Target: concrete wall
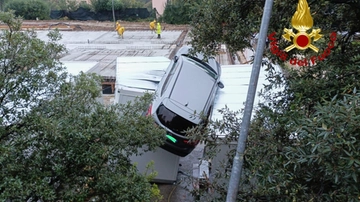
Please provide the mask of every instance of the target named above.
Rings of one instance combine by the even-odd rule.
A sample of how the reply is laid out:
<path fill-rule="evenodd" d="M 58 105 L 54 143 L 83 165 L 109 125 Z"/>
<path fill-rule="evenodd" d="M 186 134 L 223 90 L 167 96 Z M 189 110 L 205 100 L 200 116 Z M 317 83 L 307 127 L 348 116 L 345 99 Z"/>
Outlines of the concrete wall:
<path fill-rule="evenodd" d="M 155 8 L 156 8 L 156 9 L 160 15 L 162 15 L 164 11 L 166 3 L 167 3 L 167 0 L 152 0 L 152 7 Z"/>

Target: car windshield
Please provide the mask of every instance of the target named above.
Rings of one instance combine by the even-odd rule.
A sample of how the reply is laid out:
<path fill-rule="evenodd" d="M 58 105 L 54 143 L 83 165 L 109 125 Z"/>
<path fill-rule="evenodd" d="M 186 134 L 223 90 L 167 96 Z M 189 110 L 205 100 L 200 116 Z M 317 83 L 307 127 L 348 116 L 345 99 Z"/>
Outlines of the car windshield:
<path fill-rule="evenodd" d="M 174 132 L 185 136 L 186 135 L 185 131 L 191 128 L 196 126 L 197 125 L 187 120 L 173 112 L 167 108 L 162 104 L 161 104 L 157 110 L 157 115 L 159 120 L 164 126 L 168 128 Z"/>
<path fill-rule="evenodd" d="M 194 57 L 186 55 L 183 56 L 186 56 L 187 60 L 188 61 L 192 63 L 196 66 L 201 68 L 201 69 L 205 70 L 206 73 L 212 77 L 212 78 L 217 79 L 217 73 L 210 67 L 206 64 L 202 63 L 201 60 L 198 59 Z"/>

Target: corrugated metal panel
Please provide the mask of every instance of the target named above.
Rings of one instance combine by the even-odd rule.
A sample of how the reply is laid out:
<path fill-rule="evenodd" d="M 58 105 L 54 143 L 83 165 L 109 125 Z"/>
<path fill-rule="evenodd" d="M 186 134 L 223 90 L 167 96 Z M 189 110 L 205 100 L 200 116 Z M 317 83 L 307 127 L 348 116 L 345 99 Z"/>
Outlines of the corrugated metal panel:
<path fill-rule="evenodd" d="M 81 72 L 83 72 L 85 73 L 92 68 L 97 65 L 98 62 L 90 61 L 65 61 L 61 60 L 61 61 L 66 68 L 67 68 L 67 72 L 72 75 L 77 75 Z"/>
<path fill-rule="evenodd" d="M 116 62 L 116 66 L 115 101 L 117 104 L 120 100 L 120 94 L 119 89 L 127 88 L 127 89 L 131 88 L 137 91 L 155 91 L 159 82 L 164 74 L 166 69 L 170 63 L 169 59 L 165 57 L 118 57 Z"/>
<path fill-rule="evenodd" d="M 214 109 L 212 115 L 212 120 L 221 120 L 222 116 L 218 110 L 222 109 L 226 106 L 233 111 L 237 111 L 243 109 L 245 105 L 251 74 L 252 69 L 252 65 L 222 65 L 222 71 L 221 80 L 225 86 L 223 89 L 219 89 L 215 99 Z M 259 92 L 267 82 L 266 79 L 266 73 L 264 67 L 262 67 L 259 76 L 257 88 L 257 92 Z M 260 98 L 257 93 L 254 103 L 254 108 L 259 102 Z"/>

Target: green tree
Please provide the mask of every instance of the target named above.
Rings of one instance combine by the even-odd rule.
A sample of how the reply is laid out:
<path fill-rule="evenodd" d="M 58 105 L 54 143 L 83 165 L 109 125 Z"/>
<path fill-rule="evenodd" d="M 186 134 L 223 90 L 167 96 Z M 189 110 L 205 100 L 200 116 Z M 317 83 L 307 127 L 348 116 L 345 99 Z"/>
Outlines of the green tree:
<path fill-rule="evenodd" d="M 15 15 L 20 16 L 21 16 L 25 19 L 30 20 L 41 19 L 39 20 L 49 19 L 50 13 L 50 11 L 49 4 L 43 0 L 28 0 L 30 1 L 24 0 L 12 0 L 14 1 L 9 1 L 5 6 L 4 10 L 6 11 L 13 10 L 15 11 Z"/>
<path fill-rule="evenodd" d="M 86 3 L 80 3 L 75 0 L 68 0 L 65 2 L 66 8 L 65 6 L 66 10 L 71 11 L 76 11 L 80 6 L 81 8 L 81 4 L 84 8 L 88 8 Z"/>
<path fill-rule="evenodd" d="M 123 3 L 125 8 L 140 8 L 144 7 L 144 3 L 140 2 L 142 1 L 136 0 L 124 0 L 122 1 Z"/>
<path fill-rule="evenodd" d="M 189 23 L 193 26 L 192 33 L 192 38 L 191 45 L 198 51 L 202 51 L 211 55 L 215 53 L 219 49 L 218 44 L 226 44 L 232 52 L 241 50 L 250 46 L 250 38 L 255 32 L 259 32 L 261 18 L 264 5 L 264 1 L 258 1 L 244 0 L 240 1 L 228 0 L 204 0 L 196 6 L 191 13 L 193 20 Z M 311 13 L 314 20 L 314 27 L 320 28 L 324 31 L 348 31 L 346 37 L 351 38 L 355 33 L 359 31 L 359 27 L 358 23 L 360 3 L 356 0 L 352 1 L 339 1 L 335 0 L 329 1 L 322 0 L 320 1 L 308 1 L 311 9 Z M 298 0 L 292 0 L 290 1 L 274 1 L 273 9 L 269 27 L 269 33 L 276 31 L 280 40 L 284 28 L 290 28 L 291 18 L 296 10 Z M 292 51 L 293 54 L 298 52 Z"/>
<path fill-rule="evenodd" d="M 166 4 L 164 12 L 162 16 L 161 21 L 163 21 L 169 24 L 189 24 L 191 20 L 191 14 L 196 13 L 196 9 L 193 9 L 199 7 L 199 3 L 202 2 L 197 0 L 192 1 L 182 0 L 178 0 L 176 1 L 170 1 Z"/>
<path fill-rule="evenodd" d="M 4 5 L 10 0 L 0 0 L 0 11 L 3 11 L 4 9 Z"/>
<path fill-rule="evenodd" d="M 90 0 L 92 8 L 95 12 L 104 11 L 111 11 L 112 9 L 112 2 L 114 2 L 114 10 L 120 10 L 126 8 L 148 8 L 148 5 L 151 5 L 151 1 L 145 0 L 101 0 Z"/>
<path fill-rule="evenodd" d="M 227 44 L 230 51 L 233 52 L 244 49 L 246 47 L 250 47 L 250 42 L 249 37 L 258 29 L 261 16 L 261 9 L 263 5 L 263 1 L 256 1 L 246 0 L 242 1 L 226 0 L 203 0 L 191 14 L 192 21 L 190 23 L 192 27 L 191 35 L 192 39 L 191 43 L 195 50 L 203 52 L 213 56 L 220 49 L 219 44 Z"/>
<path fill-rule="evenodd" d="M 360 1 L 308 1 L 314 22 L 313 28 L 321 28 L 322 39 L 312 43 L 319 48 L 318 54 L 310 49 L 302 51 L 294 49 L 288 52 L 286 62 L 273 54 L 270 49 L 266 49 L 264 56 L 268 58 L 263 64 L 267 66 L 269 83 L 262 95 L 267 101 L 262 103 L 253 120 L 249 133 L 242 179 L 238 197 L 239 201 L 257 201 L 261 200 L 278 201 L 358 201 L 360 195 L 359 186 L 360 166 L 358 161 L 360 154 L 358 142 L 360 129 L 356 124 L 359 116 L 358 105 L 360 83 L 358 79 L 360 72 L 360 46 L 354 35 L 360 31 L 358 20 L 360 16 Z M 226 44 L 232 52 L 240 51 L 246 48 L 252 48 L 250 42 L 252 33 L 259 31 L 264 1 L 255 1 L 209 0 L 202 3 L 203 7 L 198 8 L 197 18 L 192 21 L 192 44 L 196 51 L 202 51 L 209 54 L 217 53 L 220 44 Z M 292 28 L 291 19 L 295 12 L 298 1 L 274 1 L 268 34 L 275 32 L 276 44 L 280 50 L 285 49 L 290 44 L 281 38 L 285 28 Z M 296 67 L 289 65 L 288 60 L 295 57 L 299 59 L 310 58 L 314 56 L 318 57 L 315 65 Z M 219 201 L 223 201 L 226 194 L 227 184 L 221 179 L 219 184 L 212 183 L 210 188 L 217 189 L 219 194 L 212 197 L 220 197 Z M 331 32 L 338 35 L 329 55 L 323 55 L 331 39 Z M 222 130 L 229 127 L 229 123 L 240 120 L 234 118 L 221 125 L 214 123 L 213 127 Z M 274 64 L 280 65 L 282 71 L 277 71 Z M 232 135 L 237 134 L 238 130 L 232 130 Z M 226 172 L 222 177 L 227 179 Z M 231 168 L 231 161 L 227 166 Z"/>
<path fill-rule="evenodd" d="M 103 11 L 112 11 L 112 0 L 91 0 L 92 9 L 96 12 Z M 114 10 L 119 10 L 123 8 L 124 8 L 124 2 L 119 0 L 114 0 Z"/>
<path fill-rule="evenodd" d="M 46 1 L 49 5 L 52 11 L 53 10 L 60 10 L 75 11 L 80 7 L 81 7 L 85 8 L 90 9 L 91 5 L 88 4 L 84 1 L 78 2 L 80 1 L 72 0 L 46 0 Z"/>
<path fill-rule="evenodd" d="M 15 18 L 13 13 L 0 13 L 0 20 L 8 25 L 9 29 L 1 32 L 0 79 L 0 193 L 0 201 L 152 201 L 158 194 L 158 188 L 150 184 L 149 180 L 155 173 L 139 173 L 129 160 L 129 156 L 157 148 L 164 140 L 164 131 L 154 126 L 152 118 L 142 116 L 142 112 L 147 108 L 151 95 L 140 98 L 135 102 L 120 106 L 116 105 L 107 107 L 96 101 L 101 89 L 99 76 L 83 73 L 75 77 L 68 76 L 59 59 L 65 50 L 64 46 L 57 42 L 61 37 L 58 32 L 54 31 L 49 32 L 49 42 L 42 41 L 36 37 L 36 33 L 32 31 L 20 31 L 21 19 Z"/>

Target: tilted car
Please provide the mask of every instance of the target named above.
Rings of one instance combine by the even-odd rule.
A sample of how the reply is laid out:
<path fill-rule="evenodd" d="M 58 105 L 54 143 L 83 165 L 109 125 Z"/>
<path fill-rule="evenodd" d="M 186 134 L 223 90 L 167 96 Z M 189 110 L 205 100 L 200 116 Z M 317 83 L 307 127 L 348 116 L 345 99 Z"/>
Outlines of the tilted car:
<path fill-rule="evenodd" d="M 160 82 L 156 91 L 154 100 L 148 110 L 147 114 L 153 117 L 156 124 L 163 128 L 167 131 L 165 144 L 160 147 L 176 155 L 184 157 L 193 151 L 199 141 L 190 141 L 187 136 L 186 131 L 201 124 L 205 124 L 210 115 L 213 108 L 214 101 L 218 88 L 222 88 L 225 86 L 220 82 L 221 68 L 218 62 L 212 56 L 206 62 L 202 61 L 204 55 L 198 54 L 194 57 L 189 54 L 190 47 L 185 46 L 178 51 L 169 65 L 164 76 Z M 206 118 L 204 122 L 204 114 Z"/>

